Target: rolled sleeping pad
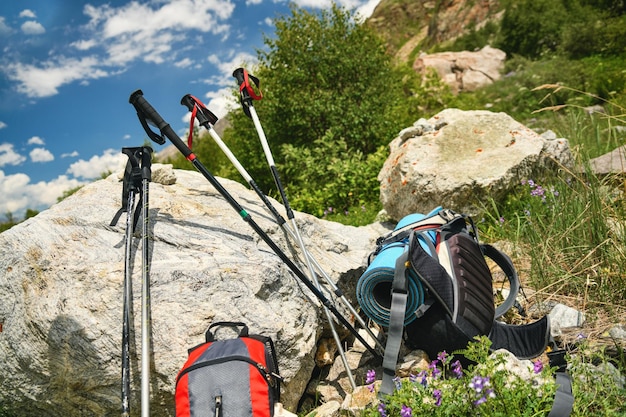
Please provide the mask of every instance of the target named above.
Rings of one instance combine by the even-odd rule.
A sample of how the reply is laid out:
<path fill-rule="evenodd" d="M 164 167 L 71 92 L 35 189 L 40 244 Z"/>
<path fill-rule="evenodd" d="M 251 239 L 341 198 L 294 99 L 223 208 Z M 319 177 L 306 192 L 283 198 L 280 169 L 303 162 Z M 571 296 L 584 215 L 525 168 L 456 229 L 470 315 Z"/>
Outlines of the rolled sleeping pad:
<path fill-rule="evenodd" d="M 392 291 L 392 284 L 394 277 L 396 259 L 403 253 L 408 242 L 408 238 L 402 241 L 390 243 L 382 248 L 359 279 L 357 283 L 356 292 L 357 301 L 365 314 L 372 320 L 378 324 L 385 327 L 389 326 Z M 408 291 L 404 325 L 407 325 L 416 319 L 415 312 L 424 302 L 424 289 L 419 279 L 413 270 L 408 268 Z M 407 225 L 421 220 L 426 217 L 422 214 L 416 213 L 404 217 L 396 226 L 395 231 Z M 426 251 L 430 252 L 428 246 L 420 238 L 420 243 Z M 433 211 L 430 215 L 437 211 Z"/>

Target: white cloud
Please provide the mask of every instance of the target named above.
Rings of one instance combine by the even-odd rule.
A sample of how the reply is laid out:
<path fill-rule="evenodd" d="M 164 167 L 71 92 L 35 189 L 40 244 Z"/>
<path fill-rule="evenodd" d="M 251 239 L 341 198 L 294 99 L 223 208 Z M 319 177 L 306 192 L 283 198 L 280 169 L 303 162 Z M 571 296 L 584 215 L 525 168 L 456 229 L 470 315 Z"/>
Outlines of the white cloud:
<path fill-rule="evenodd" d="M 42 34 L 46 32 L 45 29 L 39 22 L 35 21 L 26 21 L 28 22 L 24 22 L 21 26 L 21 29 L 24 34 L 31 35 L 38 35 Z"/>
<path fill-rule="evenodd" d="M 23 173 L 19 173 L 11 175 L 6 175 L 0 169 L 0 194 L 4 196 L 0 201 L 0 213 L 12 212 L 19 219 L 28 208 L 41 210 L 57 202 L 58 197 L 68 190 L 84 184 L 84 183 L 78 180 L 69 178 L 65 175 L 58 176 L 57 178 L 47 182 L 40 182 L 32 184 L 29 176 Z"/>
<path fill-rule="evenodd" d="M 173 58 L 174 45 L 187 40 L 188 31 L 193 30 L 205 33 L 224 34 L 230 30 L 229 25 L 220 22 L 230 18 L 234 10 L 234 3 L 228 0 L 175 0 L 167 3 L 160 3 L 160 8 L 154 8 L 149 4 L 141 4 L 133 1 L 119 8 L 114 8 L 107 4 L 98 7 L 90 5 L 85 6 L 84 13 L 91 18 L 87 26 L 94 32 L 94 39 L 98 39 L 109 55 L 108 59 L 109 63 L 123 65 L 139 58 L 147 62 L 161 63 Z"/>
<path fill-rule="evenodd" d="M 7 143 L 2 143 L 0 146 L 0 167 L 7 165 L 18 165 L 25 161 L 27 158 L 15 152 L 13 144 Z"/>
<path fill-rule="evenodd" d="M 97 57 L 85 57 L 78 59 L 61 57 L 54 61 L 45 62 L 41 67 L 29 64 L 16 63 L 8 65 L 7 70 L 10 79 L 19 83 L 17 88 L 19 92 L 23 93 L 32 98 L 38 98 L 51 96 L 57 94 L 60 87 L 73 81 L 89 79 L 95 79 L 107 76 L 107 72 L 98 68 L 101 63 Z"/>
<path fill-rule="evenodd" d="M 19 13 L 19 17 L 24 18 L 36 18 L 36 13 L 29 9 L 24 9 Z"/>
<path fill-rule="evenodd" d="M 0 129 L 6 128 L 7 126 L 7 124 L 1 121 L 0 122 Z"/>
<path fill-rule="evenodd" d="M 70 43 L 70 45 L 81 51 L 89 50 L 97 45 L 97 41 L 94 39 L 88 39 L 86 40 L 80 40 Z"/>
<path fill-rule="evenodd" d="M 81 159 L 71 164 L 67 171 L 67 173 L 72 175 L 77 178 L 90 179 L 99 178 L 103 173 L 114 172 L 124 169 L 127 159 L 128 158 L 119 151 L 120 150 L 108 149 L 103 152 L 103 155 L 96 155 L 92 157 L 87 161 Z"/>
<path fill-rule="evenodd" d="M 257 57 L 249 53 L 243 52 L 234 53 L 234 51 L 230 51 L 225 58 L 212 54 L 206 59 L 217 68 L 221 75 L 206 80 L 207 83 L 221 86 L 228 85 L 232 85 L 235 79 L 232 77 L 233 69 L 243 66 L 249 71 L 252 71 L 257 62 Z"/>
<path fill-rule="evenodd" d="M 34 148 L 29 154 L 32 162 L 49 162 L 54 160 L 54 155 L 48 150 L 44 148 Z"/>
<path fill-rule="evenodd" d="M 363 4 L 356 9 L 356 13 L 360 18 L 361 22 L 368 18 L 372 15 L 376 7 L 380 2 L 380 0 L 370 0 Z"/>
<path fill-rule="evenodd" d="M 2 16 L 0 16 L 0 36 L 7 35 L 9 35 L 12 31 L 11 27 L 6 24 L 5 22 L 5 18 Z"/>
<path fill-rule="evenodd" d="M 69 153 L 65 153 L 61 154 L 61 158 L 73 157 L 77 157 L 79 154 L 76 150 L 73 151 Z"/>
<path fill-rule="evenodd" d="M 330 8 L 334 2 L 340 6 L 350 10 L 355 10 L 364 18 L 369 17 L 380 0 L 305 0 L 294 0 L 295 4 L 301 7 L 315 8 L 319 9 L 326 8 Z"/>
<path fill-rule="evenodd" d="M 228 113 L 233 108 L 239 105 L 238 101 L 233 97 L 232 93 L 232 89 L 226 87 L 217 91 L 213 91 L 206 93 L 205 97 L 209 99 L 206 107 L 210 110 L 219 118 L 225 117 Z"/>
<path fill-rule="evenodd" d="M 43 139 L 38 136 L 32 136 L 27 142 L 27 144 L 32 145 L 44 145 L 45 143 Z"/>
<path fill-rule="evenodd" d="M 193 61 L 192 60 L 188 58 L 185 58 L 179 61 L 174 64 L 177 67 L 182 68 L 186 68 L 193 65 Z"/>
<path fill-rule="evenodd" d="M 106 77 L 125 71 L 128 65 L 138 60 L 157 64 L 168 62 L 183 67 L 192 63 L 180 55 L 192 35 L 190 31 L 215 34 L 226 38 L 231 27 L 224 22 L 234 13 L 235 4 L 230 0 L 172 0 L 143 3 L 132 1 L 120 7 L 113 7 L 108 4 L 100 6 L 86 5 L 82 11 L 90 20 L 80 30 L 87 35 L 69 44 L 77 51 L 93 51 L 93 55 L 84 57 L 55 55 L 47 61 L 31 63 L 14 62 L 5 66 L 4 71 L 10 80 L 17 83 L 17 91 L 33 98 L 41 98 L 58 94 L 60 86 L 75 82 L 85 84 L 90 80 Z M 24 33 L 35 34 L 45 33 L 45 28 L 32 19 L 21 26 Z M 0 18 L 0 34 L 11 30 Z M 24 17 L 34 17 L 24 13 Z"/>

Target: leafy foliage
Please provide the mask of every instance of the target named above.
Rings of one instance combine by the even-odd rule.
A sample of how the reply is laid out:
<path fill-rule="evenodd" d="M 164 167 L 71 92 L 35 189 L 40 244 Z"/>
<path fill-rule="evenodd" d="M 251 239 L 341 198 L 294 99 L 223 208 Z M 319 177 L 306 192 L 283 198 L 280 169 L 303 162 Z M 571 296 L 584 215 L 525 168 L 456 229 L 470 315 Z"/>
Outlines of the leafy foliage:
<path fill-rule="evenodd" d="M 429 365 L 429 369 L 403 380 L 396 379 L 396 391 L 389 398 L 364 412 L 362 416 L 366 417 L 371 416 L 407 417 L 424 415 L 439 416 L 503 416 L 507 415 L 530 416 L 547 415 L 552 406 L 556 385 L 553 375 L 554 370 L 538 361 L 533 364 L 528 362 L 529 367 L 528 372 L 532 377 L 525 380 L 506 366 L 506 358 L 502 352 L 489 353 L 490 343 L 488 337 L 482 336 L 469 344 L 466 350 L 459 352 L 474 363 L 464 369 L 459 360 L 445 352 L 441 352 Z M 370 389 L 375 390 L 375 384 L 371 384 Z"/>
<path fill-rule="evenodd" d="M 516 54 L 535 59 L 545 54 L 556 52 L 570 58 L 578 59 L 594 55 L 610 56 L 623 54 L 626 50 L 625 23 L 625 9 L 623 1 L 549 0 L 523 0 L 505 2 L 505 11 L 497 44 L 510 55 Z"/>
<path fill-rule="evenodd" d="M 330 206 L 336 213 L 355 212 L 361 215 L 365 206 L 370 222 L 378 209 L 378 184 L 376 178 L 384 160 L 384 148 L 399 130 L 412 122 L 419 108 L 443 108 L 441 93 L 447 91 L 432 76 L 423 81 L 409 67 L 395 67 L 386 52 L 383 43 L 371 29 L 354 21 L 348 11 L 334 5 L 331 9 L 313 13 L 292 5 L 291 15 L 276 19 L 275 38 L 265 38 L 266 50 L 258 52 L 260 62 L 253 74 L 260 79 L 264 99 L 253 103 L 284 183 L 293 208 L 322 216 Z M 231 115 L 232 128 L 224 131 L 224 140 L 263 190 L 269 194 L 274 187 L 253 123 L 239 109 Z"/>

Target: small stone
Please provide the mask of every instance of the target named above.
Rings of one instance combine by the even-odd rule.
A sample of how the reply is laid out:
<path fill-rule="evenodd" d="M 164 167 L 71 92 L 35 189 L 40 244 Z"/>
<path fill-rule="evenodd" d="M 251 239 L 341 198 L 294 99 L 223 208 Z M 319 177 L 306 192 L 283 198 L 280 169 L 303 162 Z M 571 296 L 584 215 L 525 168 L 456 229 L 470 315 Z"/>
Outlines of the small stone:
<path fill-rule="evenodd" d="M 584 313 L 572 308 L 562 304 L 557 304 L 551 311 L 549 314 L 550 320 L 552 325 L 558 324 L 561 329 L 575 327 L 581 327 L 585 321 L 585 317 Z"/>

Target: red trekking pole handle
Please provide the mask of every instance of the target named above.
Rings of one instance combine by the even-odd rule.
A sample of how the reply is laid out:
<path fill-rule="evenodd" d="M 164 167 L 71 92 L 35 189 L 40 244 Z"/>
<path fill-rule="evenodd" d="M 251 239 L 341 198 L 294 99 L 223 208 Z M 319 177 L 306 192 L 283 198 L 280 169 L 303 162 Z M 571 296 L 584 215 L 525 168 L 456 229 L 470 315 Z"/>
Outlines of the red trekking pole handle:
<path fill-rule="evenodd" d="M 181 104 L 187 107 L 191 113 L 187 145 L 191 150 L 192 147 L 194 120 L 197 119 L 200 125 L 206 128 L 207 130 L 218 121 L 218 117 L 214 114 L 198 99 L 190 94 L 186 94 L 181 100 Z"/>
<path fill-rule="evenodd" d="M 233 72 L 233 76 L 236 79 L 239 86 L 240 94 L 240 100 L 245 114 L 249 117 L 251 117 L 248 107 L 252 106 L 252 100 L 261 100 L 263 96 L 259 88 L 260 82 L 258 78 L 248 73 L 246 69 L 242 68 L 238 68 Z M 259 89 L 259 93 L 257 94 L 249 81 L 252 80 L 255 86 Z"/>

